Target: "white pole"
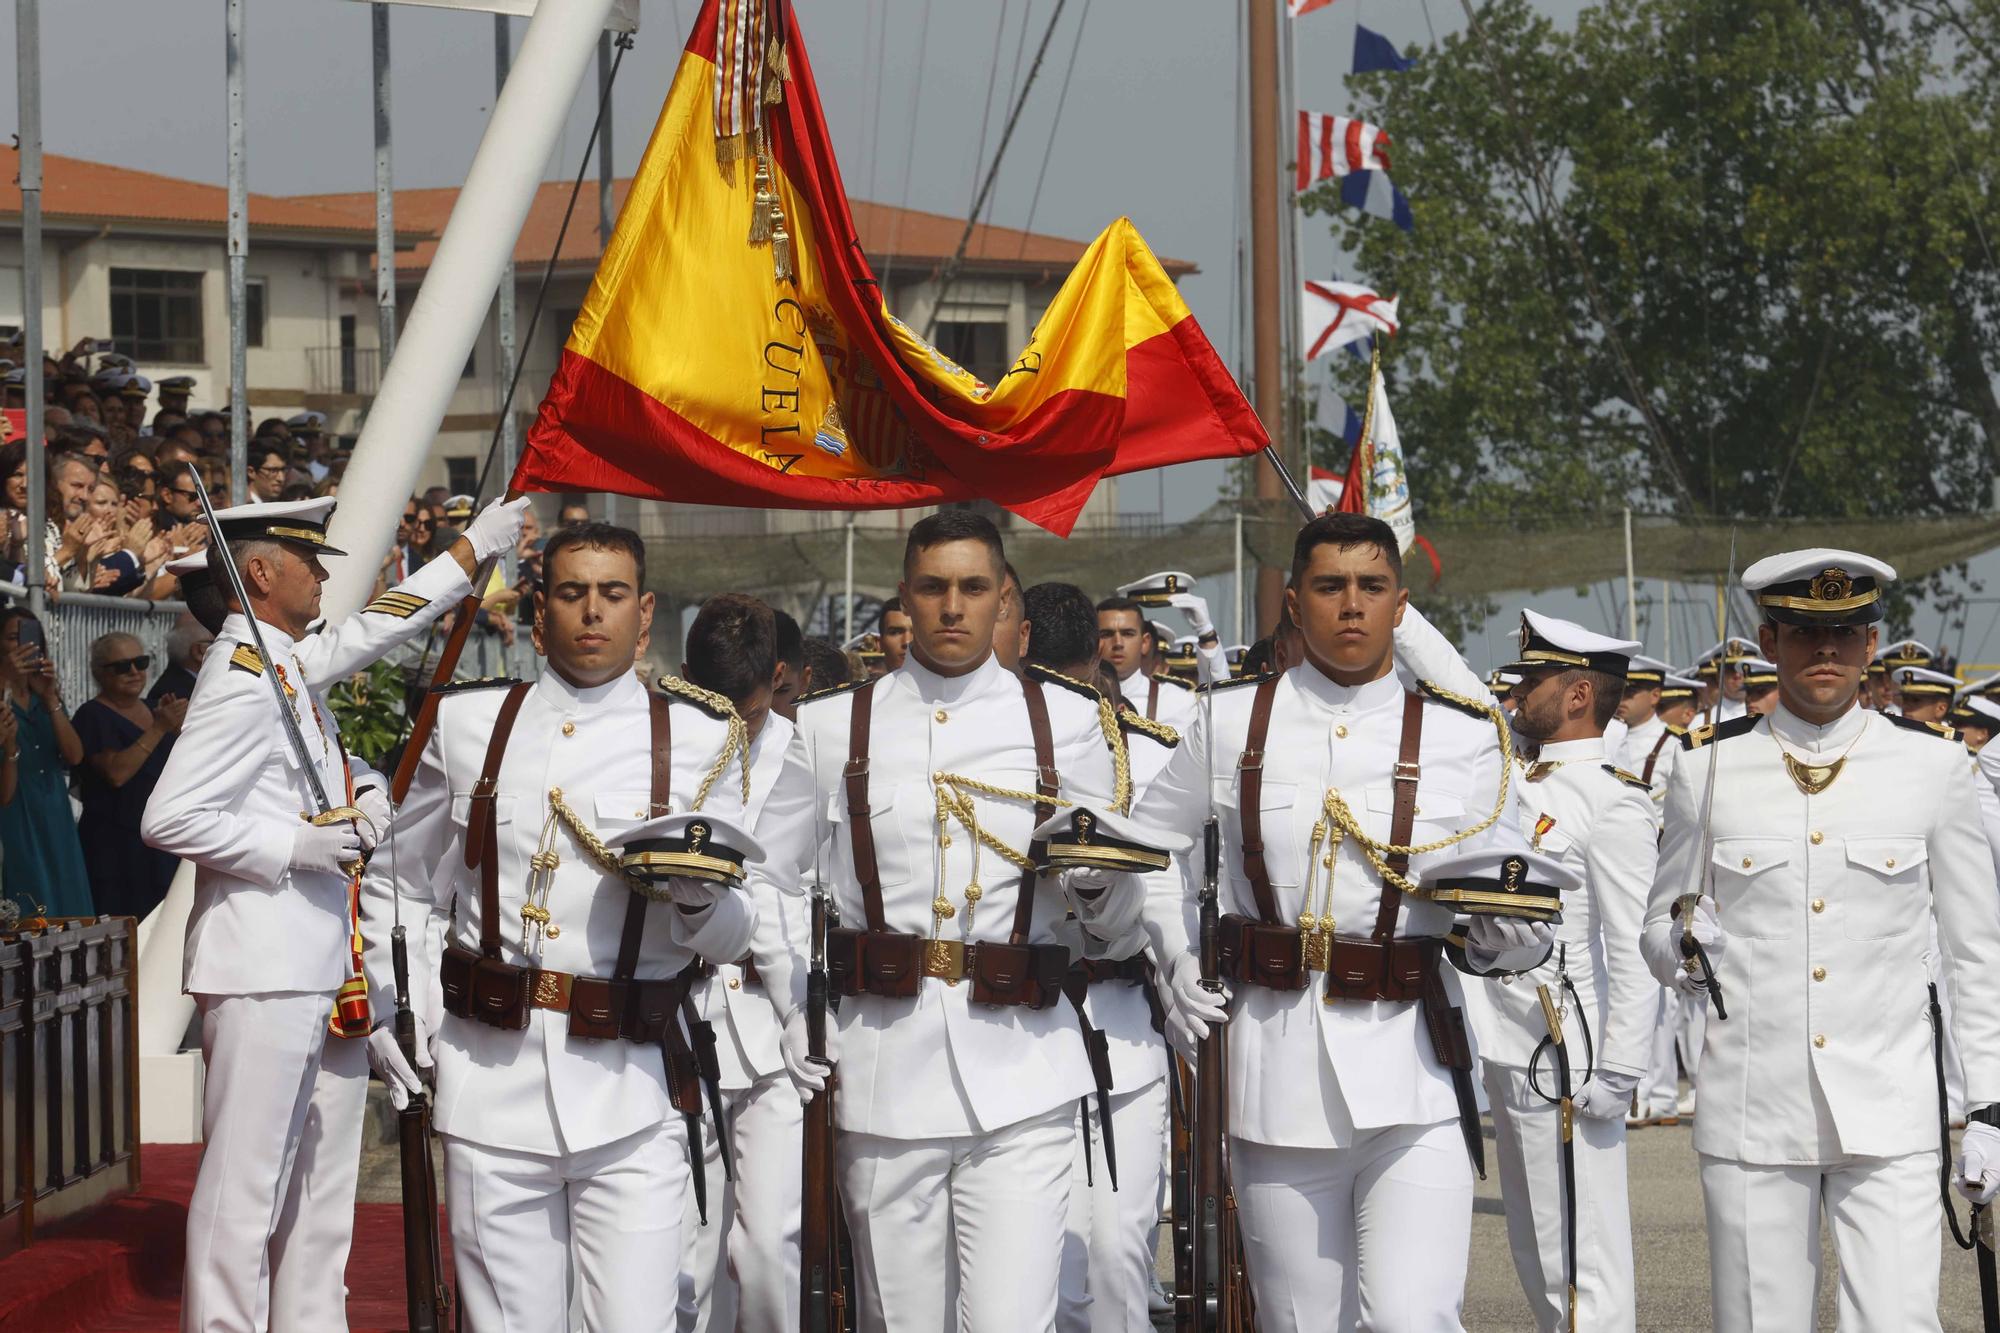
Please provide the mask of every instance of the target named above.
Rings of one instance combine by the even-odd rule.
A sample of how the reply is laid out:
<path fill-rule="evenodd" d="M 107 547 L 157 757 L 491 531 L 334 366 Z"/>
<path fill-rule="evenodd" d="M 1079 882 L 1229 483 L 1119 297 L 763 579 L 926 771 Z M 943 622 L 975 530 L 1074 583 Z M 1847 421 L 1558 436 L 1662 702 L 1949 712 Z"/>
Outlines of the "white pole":
<path fill-rule="evenodd" d="M 504 399 L 513 380 L 518 356 L 516 341 L 516 290 L 515 269 L 510 252 L 499 279 L 495 313 L 497 349 L 496 366 L 498 393 Z M 513 403 L 510 399 L 501 403 L 499 471 L 502 478 L 512 478 L 519 455 L 518 427 Z M 511 64 L 511 19 L 505 14 L 495 13 L 494 18 L 496 96 L 504 90 Z M 503 554 L 503 570 L 510 584 L 516 575 L 514 551 Z"/>
<path fill-rule="evenodd" d="M 1242 644 L 1247 642 L 1245 634 L 1243 520 L 1240 508 L 1234 515 L 1233 547 L 1234 569 L 1233 595 L 1234 617 L 1234 643 Z"/>
<path fill-rule="evenodd" d="M 1672 580 L 1662 579 L 1663 635 L 1662 660 L 1673 664 L 1673 605 Z"/>
<path fill-rule="evenodd" d="M 608 249 L 615 219 L 611 202 L 614 178 L 613 139 L 613 108 L 609 99 L 614 61 L 613 39 L 608 31 L 599 34 L 596 52 L 596 63 L 600 103 L 603 109 L 598 142 L 600 256 Z M 618 522 L 619 496 L 605 491 L 602 502 L 604 522 Z"/>
<path fill-rule="evenodd" d="M 226 0 L 227 203 L 227 297 L 229 322 L 230 420 L 230 483 L 232 502 L 240 504 L 247 500 L 248 409 L 247 404 L 247 129 L 245 119 L 244 0 Z"/>
<path fill-rule="evenodd" d="M 26 454 L 31 463 L 43 455 L 45 375 L 42 294 L 43 234 L 41 210 L 42 164 L 39 16 L 38 0 L 16 0 L 18 114 L 20 130 L 18 168 L 22 218 L 23 357 L 25 374 Z M 46 612 L 44 535 L 47 502 L 43 466 L 26 467 L 28 508 L 25 583 L 30 607 L 39 614 Z"/>
<path fill-rule="evenodd" d="M 372 5 L 372 63 L 373 73 L 377 274 L 376 293 L 378 324 L 377 380 L 393 355 L 395 340 L 395 261 L 390 96 L 390 26 L 389 5 L 378 1 Z"/>
<path fill-rule="evenodd" d="M 844 623 L 842 646 L 852 641 L 854 634 L 854 557 L 855 517 L 850 513 L 845 524 L 845 563 L 843 611 Z"/>
<path fill-rule="evenodd" d="M 571 0 L 538 6 L 451 213 L 343 480 L 342 497 L 329 538 L 351 554 L 335 562 L 322 599 L 326 616 L 336 619 L 358 609 L 372 589 L 374 574 L 389 547 L 402 503 L 412 492 L 512 252 L 614 0 Z"/>
<path fill-rule="evenodd" d="M 1632 517 L 1630 509 L 1626 507 L 1623 514 L 1626 567 L 1627 623 L 1628 639 L 1635 640 L 1639 638 L 1637 625 L 1636 584 L 1634 561 Z"/>

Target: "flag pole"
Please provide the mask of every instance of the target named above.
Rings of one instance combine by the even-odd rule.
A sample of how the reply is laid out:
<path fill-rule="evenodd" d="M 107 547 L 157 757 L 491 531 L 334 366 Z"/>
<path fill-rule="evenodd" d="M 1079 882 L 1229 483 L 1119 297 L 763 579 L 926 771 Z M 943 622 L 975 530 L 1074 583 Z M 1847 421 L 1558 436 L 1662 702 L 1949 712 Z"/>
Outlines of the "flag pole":
<path fill-rule="evenodd" d="M 1234 580 L 1233 584 L 1234 632 L 1233 643 L 1245 643 L 1244 569 L 1243 520 L 1242 512 L 1239 508 L 1234 516 L 1233 537 Z"/>
<path fill-rule="evenodd" d="M 1632 518 L 1631 510 L 1628 505 L 1623 512 L 1626 577 L 1628 638 L 1637 641 L 1638 637 Z"/>

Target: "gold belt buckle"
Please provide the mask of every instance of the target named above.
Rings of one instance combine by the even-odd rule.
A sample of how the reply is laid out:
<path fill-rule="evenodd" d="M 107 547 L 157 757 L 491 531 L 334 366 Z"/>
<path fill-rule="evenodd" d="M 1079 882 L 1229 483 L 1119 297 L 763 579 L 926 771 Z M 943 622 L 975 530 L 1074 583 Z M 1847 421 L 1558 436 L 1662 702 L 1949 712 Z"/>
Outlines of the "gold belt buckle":
<path fill-rule="evenodd" d="M 1311 971 L 1325 973 L 1330 967 L 1332 936 L 1328 933 L 1315 929 L 1302 932 L 1304 966 Z"/>
<path fill-rule="evenodd" d="M 965 976 L 965 943 L 960 940 L 932 939 L 925 944 L 921 968 L 923 975 L 941 979 L 954 986 Z"/>
<path fill-rule="evenodd" d="M 570 1007 L 572 977 L 568 974 L 545 970 L 538 972 L 530 1001 L 532 1006 L 567 1013 Z"/>

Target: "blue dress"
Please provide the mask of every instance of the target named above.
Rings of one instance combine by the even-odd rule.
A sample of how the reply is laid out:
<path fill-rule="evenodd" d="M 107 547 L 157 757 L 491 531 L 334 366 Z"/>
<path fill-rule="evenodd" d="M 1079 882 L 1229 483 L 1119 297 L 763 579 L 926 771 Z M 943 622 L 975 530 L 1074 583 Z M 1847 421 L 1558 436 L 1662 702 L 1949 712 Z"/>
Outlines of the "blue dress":
<path fill-rule="evenodd" d="M 94 914 L 88 878 L 68 794 L 67 773 L 58 748 L 52 719 L 38 697 L 30 697 L 26 704 L 13 702 L 19 738 L 18 787 L 14 800 L 0 808 L 0 891 L 20 906 L 24 917 L 44 908 L 49 916 L 88 916 Z"/>
<path fill-rule="evenodd" d="M 72 718 L 86 761 L 75 770 L 76 792 L 83 809 L 76 823 L 97 915 L 127 915 L 142 919 L 167 895 L 179 858 L 147 847 L 139 836 L 143 813 L 176 738 L 164 737 L 133 776 L 121 786 L 114 786 L 88 761 L 92 755 L 125 749 L 140 739 L 144 729 L 100 701 L 92 698 L 78 708 Z"/>

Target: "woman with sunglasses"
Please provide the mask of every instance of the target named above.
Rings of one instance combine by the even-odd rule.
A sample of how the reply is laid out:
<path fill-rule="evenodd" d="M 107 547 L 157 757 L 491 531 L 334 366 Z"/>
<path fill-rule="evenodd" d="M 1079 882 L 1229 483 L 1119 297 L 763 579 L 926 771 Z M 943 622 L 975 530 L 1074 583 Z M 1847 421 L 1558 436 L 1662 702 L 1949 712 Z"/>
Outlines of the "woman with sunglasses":
<path fill-rule="evenodd" d="M 139 835 L 141 817 L 188 709 L 186 699 L 163 695 L 156 708 L 149 708 L 143 696 L 153 662 L 137 638 L 116 632 L 101 636 L 92 646 L 90 662 L 99 693 L 79 707 L 73 719 L 84 757 L 75 774 L 75 788 L 83 809 L 77 824 L 97 913 L 143 917 L 166 896 L 178 859 L 145 846 Z"/>
<path fill-rule="evenodd" d="M 82 916 L 94 915 L 87 874 L 68 797 L 67 770 L 82 759 L 82 748 L 64 708 L 55 671 L 45 652 L 46 638 L 41 621 L 25 608 L 16 606 L 0 611 L 0 707 L 10 710 L 16 722 L 15 739 L 0 756 L 0 762 L 15 769 L 18 786 L 14 800 L 0 807 L 0 850 L 4 850 L 4 891 L 27 915 Z"/>

